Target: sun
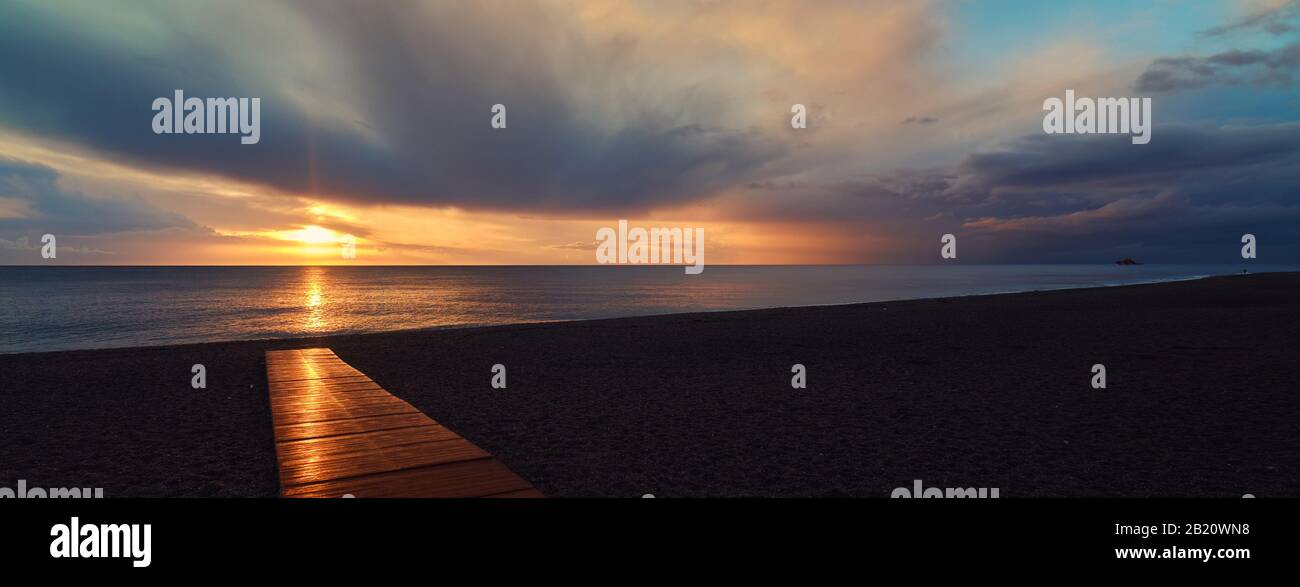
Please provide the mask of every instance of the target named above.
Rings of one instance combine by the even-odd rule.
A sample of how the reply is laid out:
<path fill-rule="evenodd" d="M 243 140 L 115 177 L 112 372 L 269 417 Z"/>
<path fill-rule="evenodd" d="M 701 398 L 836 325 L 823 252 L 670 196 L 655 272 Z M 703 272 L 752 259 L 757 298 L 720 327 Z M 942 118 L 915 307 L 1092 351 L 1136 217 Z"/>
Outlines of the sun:
<path fill-rule="evenodd" d="M 337 243 L 343 240 L 347 235 L 330 229 L 314 225 L 307 225 L 300 229 L 280 232 L 276 236 L 281 239 L 293 241 L 305 244 L 317 245 L 331 243 Z"/>

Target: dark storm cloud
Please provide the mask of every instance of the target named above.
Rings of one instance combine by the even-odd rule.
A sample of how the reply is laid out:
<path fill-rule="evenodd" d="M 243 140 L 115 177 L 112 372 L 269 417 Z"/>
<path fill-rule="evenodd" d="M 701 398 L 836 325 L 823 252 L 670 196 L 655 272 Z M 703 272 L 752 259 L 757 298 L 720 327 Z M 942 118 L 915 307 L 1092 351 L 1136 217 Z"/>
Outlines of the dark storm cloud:
<path fill-rule="evenodd" d="M 98 199 L 65 190 L 59 186 L 57 173 L 47 167 L 31 165 L 0 157 L 0 198 L 15 200 L 22 203 L 24 207 L 22 218 L 0 218 L 0 236 L 37 238 L 46 232 L 59 236 L 83 236 L 171 228 L 197 228 L 193 223 L 179 215 L 154 208 L 144 201 L 128 199 Z"/>
<path fill-rule="evenodd" d="M 1271 243 L 1274 261 L 1300 262 L 1300 127 L 1297 123 L 1252 127 L 1205 127 L 1173 125 L 1157 126 L 1152 143 L 1138 147 L 1112 137 L 1027 137 L 999 153 L 971 154 L 960 167 L 960 178 L 943 194 L 950 202 L 954 193 L 968 203 L 959 210 L 966 219 L 964 226 L 991 257 L 1013 260 L 1068 258 L 1103 262 L 1119 254 L 1143 256 L 1153 261 L 1232 261 L 1240 235 L 1250 231 Z"/>
<path fill-rule="evenodd" d="M 948 231 L 960 235 L 964 260 L 979 262 L 1106 262 L 1128 256 L 1156 262 L 1230 262 L 1238 249 L 1233 243 L 1248 231 L 1270 242 L 1271 261 L 1300 263 L 1300 122 L 1249 127 L 1157 125 L 1149 145 L 1134 145 L 1124 136 L 1030 135 L 1003 145 L 995 150 L 972 153 L 952 168 L 899 170 L 826 185 L 769 182 L 749 185 L 769 205 L 750 207 L 751 218 L 858 218 L 872 225 L 870 234 L 889 236 L 898 245 L 891 253 L 893 261 L 933 262 L 938 235 Z M 801 204 L 796 211 L 784 206 L 793 200 Z"/>
<path fill-rule="evenodd" d="M 962 179 L 954 189 L 986 198 L 1001 190 L 1047 186 L 1083 186 L 1091 188 L 1143 185 L 1162 188 L 1176 185 L 1190 177 L 1200 177 L 1223 170 L 1239 172 L 1248 168 L 1271 165 L 1293 159 L 1300 150 L 1300 124 L 1287 123 L 1252 127 L 1214 127 L 1170 124 L 1157 127 L 1151 144 L 1122 146 L 1127 137 L 1097 137 L 1081 135 L 1032 135 L 1013 142 L 996 151 L 972 153 L 959 166 Z"/>
<path fill-rule="evenodd" d="M 218 173 L 298 193 L 366 203 L 405 203 L 522 210 L 616 209 L 682 203 L 743 180 L 783 150 L 756 132 L 712 124 L 706 116 L 677 116 L 665 110 L 711 112 L 723 99 L 696 88 L 685 88 L 671 108 L 631 102 L 616 116 L 584 111 L 584 92 L 597 92 L 596 102 L 619 99 L 615 81 L 627 47 L 618 43 L 592 45 L 558 14 L 523 3 L 440 3 L 437 14 L 414 14 L 404 4 L 341 2 L 294 3 L 283 14 L 248 9 L 243 14 L 286 19 L 284 44 L 296 43 L 289 23 L 312 30 L 343 58 L 321 65 L 344 80 L 360 116 L 341 121 L 313 110 L 310 87 L 292 86 L 274 52 L 239 61 L 230 55 L 240 38 L 222 38 L 222 22 L 208 24 L 182 12 L 195 6 L 131 5 L 160 30 L 171 30 L 151 47 L 84 31 L 79 24 L 22 4 L 6 3 L 0 16 L 0 124 L 29 134 L 71 142 L 136 166 Z M 151 129 L 151 101 L 178 88 L 195 97 L 261 97 L 261 143 L 245 147 L 232 135 L 154 135 Z M 490 129 L 491 105 L 507 105 L 507 130 Z M 340 87 L 320 87 L 321 96 L 335 96 Z"/>
<path fill-rule="evenodd" d="M 1288 87 L 1294 85 L 1297 73 L 1300 69 L 1300 43 L 1292 43 L 1272 51 L 1256 50 L 1233 50 L 1205 57 L 1177 57 L 1156 59 L 1139 77 L 1135 85 L 1136 91 L 1147 93 L 1196 88 L 1216 84 L 1250 85 L 1268 87 Z"/>

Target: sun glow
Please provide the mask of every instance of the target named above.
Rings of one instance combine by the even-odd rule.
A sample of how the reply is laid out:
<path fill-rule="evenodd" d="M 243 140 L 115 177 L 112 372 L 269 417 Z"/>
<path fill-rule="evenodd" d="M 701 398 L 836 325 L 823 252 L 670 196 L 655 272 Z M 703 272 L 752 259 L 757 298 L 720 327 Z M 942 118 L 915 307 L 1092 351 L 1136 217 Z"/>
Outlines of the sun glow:
<path fill-rule="evenodd" d="M 347 235 L 333 230 L 314 225 L 308 225 L 296 230 L 282 231 L 274 234 L 275 238 L 297 242 L 312 245 L 318 245 L 330 243 L 338 243 L 344 240 Z"/>

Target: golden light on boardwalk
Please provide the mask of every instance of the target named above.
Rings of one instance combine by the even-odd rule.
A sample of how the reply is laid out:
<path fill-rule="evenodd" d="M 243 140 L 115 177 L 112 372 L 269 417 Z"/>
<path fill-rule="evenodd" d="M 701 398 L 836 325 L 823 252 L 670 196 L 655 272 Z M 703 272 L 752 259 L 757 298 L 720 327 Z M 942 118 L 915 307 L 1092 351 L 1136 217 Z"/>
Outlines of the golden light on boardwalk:
<path fill-rule="evenodd" d="M 328 348 L 266 352 L 267 370 L 282 497 L 479 497 L 542 497 L 541 493 L 476 446 L 375 384 L 371 379 L 342 361 Z"/>

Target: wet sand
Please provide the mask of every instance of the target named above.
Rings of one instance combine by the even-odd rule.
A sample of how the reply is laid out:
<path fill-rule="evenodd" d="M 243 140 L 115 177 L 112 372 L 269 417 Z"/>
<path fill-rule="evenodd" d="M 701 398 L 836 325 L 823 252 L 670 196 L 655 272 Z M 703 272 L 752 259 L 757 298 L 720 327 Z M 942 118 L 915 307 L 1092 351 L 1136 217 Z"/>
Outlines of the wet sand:
<path fill-rule="evenodd" d="M 1300 496 L 1300 273 L 1224 277 L 1179 283 L 960 298 L 348 336 L 296 341 L 261 341 L 0 356 L 0 487 L 103 487 L 107 496 L 274 496 L 279 491 L 262 353 L 268 349 L 327 346 L 390 391 L 482 447 L 550 496 L 888 496 L 895 487 L 997 487 L 1002 498 L 1034 496 Z M 1092 364 L 1106 365 L 1108 388 L 1094 391 L 1090 385 Z M 791 364 L 806 365 L 808 389 L 791 389 Z M 193 363 L 207 366 L 207 390 L 190 389 Z M 490 387 L 494 363 L 506 365 L 508 389 Z"/>

